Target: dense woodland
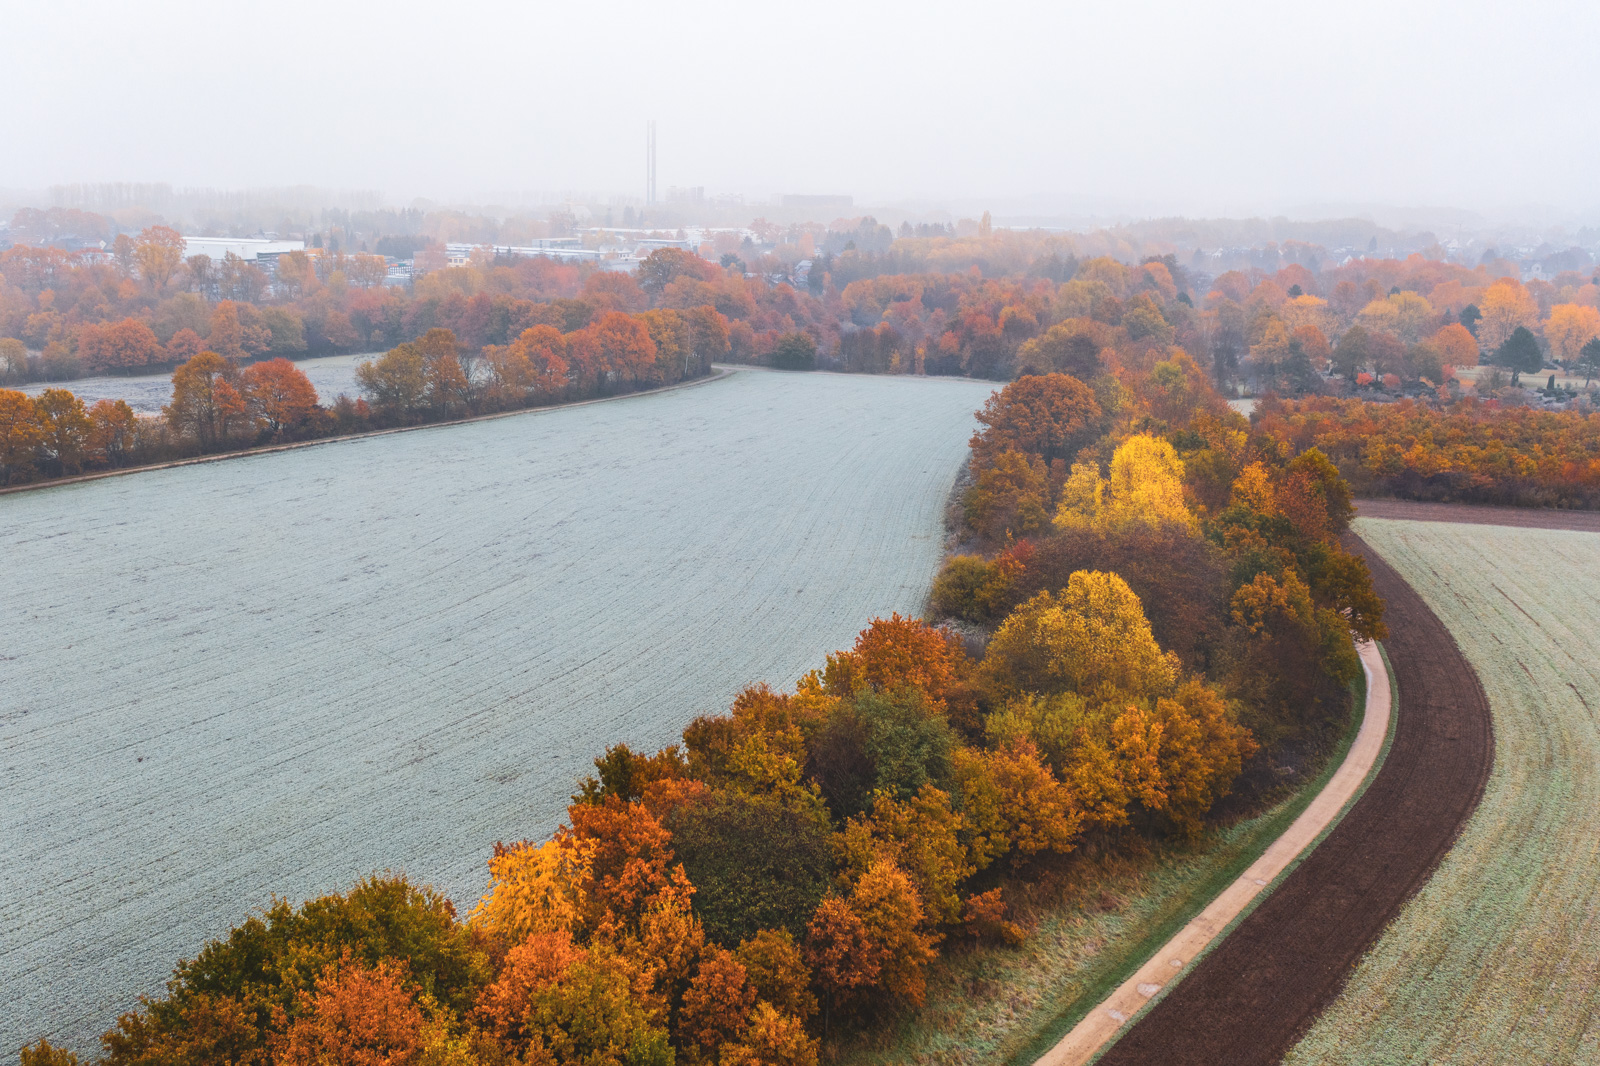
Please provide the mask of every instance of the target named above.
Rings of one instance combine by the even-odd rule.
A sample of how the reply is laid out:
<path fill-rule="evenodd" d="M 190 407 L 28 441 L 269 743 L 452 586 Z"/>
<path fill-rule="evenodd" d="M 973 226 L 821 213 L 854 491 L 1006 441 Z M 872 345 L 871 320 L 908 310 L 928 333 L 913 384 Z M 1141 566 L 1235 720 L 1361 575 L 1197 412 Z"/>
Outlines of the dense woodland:
<path fill-rule="evenodd" d="M 1301 449 L 1316 448 L 1330 457 L 1360 494 L 1430 500 L 1564 508 L 1600 507 L 1600 414 L 1593 411 L 1545 411 L 1467 399 L 1448 405 L 1431 405 L 1407 400 L 1386 405 L 1329 397 L 1267 400 L 1256 411 L 1262 428 Z"/>
<path fill-rule="evenodd" d="M 496 844 L 483 897 L 465 917 L 434 891 L 388 876 L 295 907 L 282 901 L 178 966 L 168 988 L 104 1034 L 102 1061 L 111 1064 L 249 1063 L 690 1064 L 809 1066 L 891 1014 L 916 1009 L 941 953 L 1026 937 L 1007 909 L 1007 892 L 1066 862 L 1081 848 L 1156 838 L 1202 841 L 1219 802 L 1238 788 L 1256 803 L 1282 789 L 1276 766 L 1313 763 L 1343 726 L 1359 669 L 1351 636 L 1382 636 L 1381 612 L 1361 562 L 1337 546 L 1352 511 L 1347 485 L 1317 451 L 1300 454 L 1230 411 L 1192 360 L 1155 351 L 1144 362 L 1106 358 L 1078 376 L 1027 374 L 989 400 L 974 439 L 963 532 L 980 553 L 952 558 L 934 589 L 937 608 L 964 621 L 968 636 L 900 616 L 877 620 L 788 693 L 749 687 L 726 714 L 692 721 L 679 744 L 647 756 L 616 744 L 598 758 L 552 838 Z M 76 1061 L 42 1042 L 23 1054 L 26 1066 Z"/>
<path fill-rule="evenodd" d="M 1508 432 L 1493 430 L 1502 410 L 1531 402 L 1518 377 L 1558 364 L 1589 381 L 1600 368 L 1600 284 L 1573 270 L 1523 284 L 1493 260 L 1472 269 L 1430 258 L 1358 259 L 1320 270 L 1311 245 L 1278 269 L 1199 274 L 1170 254 L 1131 264 L 1105 255 L 1079 259 L 1074 238 L 1033 233 L 890 230 L 867 219 L 826 235 L 807 275 L 751 272 L 731 253 L 723 266 L 678 249 L 657 250 L 632 275 L 537 259 L 478 258 L 469 266 L 428 271 L 412 287 L 386 286 L 383 257 L 321 249 L 282 256 L 273 279 L 244 260 L 182 259 L 183 239 L 165 225 L 119 236 L 110 256 L 88 257 L 47 246 L 18 245 L 0 254 L 0 382 L 173 367 L 180 394 L 164 419 L 140 419 L 115 402 L 85 410 L 62 388 L 34 401 L 0 389 L 0 478 L 9 483 L 242 447 L 470 415 L 671 383 L 703 372 L 712 359 L 873 373 L 961 374 L 1004 381 L 1028 372 L 1091 375 L 1101 362 L 1183 352 L 1225 393 L 1245 387 L 1286 396 L 1416 401 L 1404 411 L 1436 411 L 1473 399 L 1449 417 L 1335 405 L 1345 426 L 1381 422 L 1396 437 L 1357 458 L 1354 430 L 1323 448 L 1361 490 L 1446 498 L 1586 504 L 1592 497 L 1583 464 L 1600 460 L 1589 391 L 1546 389 L 1552 413 L 1507 415 Z M 362 395 L 321 405 L 286 356 L 385 349 L 362 376 Z M 1455 371 L 1481 364 L 1497 367 L 1464 384 Z M 1444 443 L 1463 432 L 1474 439 L 1470 449 Z"/>

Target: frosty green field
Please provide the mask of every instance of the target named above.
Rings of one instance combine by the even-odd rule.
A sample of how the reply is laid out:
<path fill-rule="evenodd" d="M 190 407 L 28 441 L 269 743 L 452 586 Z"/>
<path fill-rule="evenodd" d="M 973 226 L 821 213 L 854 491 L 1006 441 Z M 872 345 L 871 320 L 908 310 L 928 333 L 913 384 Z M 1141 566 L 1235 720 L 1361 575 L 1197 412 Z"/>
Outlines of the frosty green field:
<path fill-rule="evenodd" d="M 1389 1064 L 1600 1063 L 1600 840 L 1600 569 L 1600 534 L 1491 526 L 1361 519 L 1355 525 L 1363 539 L 1402 574 L 1446 625 L 1481 678 L 1493 715 L 1496 760 L 1484 797 L 1453 850 L 1354 972 L 1345 990 L 1285 1061 L 1289 1064 Z M 1512 563 L 1530 555 L 1542 561 L 1536 569 Z"/>
<path fill-rule="evenodd" d="M 158 992 L 172 965 L 279 893 L 294 900 L 341 888 L 373 870 L 400 868 L 470 906 L 483 886 L 492 842 L 545 835 L 556 826 L 575 780 L 607 742 L 659 747 L 697 713 L 721 710 L 747 682 L 790 683 L 879 614 L 918 612 L 940 557 L 942 509 L 989 385 L 969 381 L 745 372 L 697 388 L 21 493 L 0 501 L 0 998 L 0 1055 L 42 1034 L 83 1047 L 141 992 Z"/>

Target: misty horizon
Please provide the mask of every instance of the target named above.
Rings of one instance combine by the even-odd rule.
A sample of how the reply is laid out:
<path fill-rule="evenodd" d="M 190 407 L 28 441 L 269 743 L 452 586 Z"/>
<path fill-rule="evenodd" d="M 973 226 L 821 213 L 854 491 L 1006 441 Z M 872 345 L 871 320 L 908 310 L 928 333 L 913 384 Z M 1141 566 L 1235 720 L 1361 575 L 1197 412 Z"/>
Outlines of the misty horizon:
<path fill-rule="evenodd" d="M 644 195 L 645 123 L 659 123 L 659 187 L 696 187 L 757 201 L 784 193 L 847 194 L 858 204 L 1057 218 L 1435 216 L 1545 226 L 1600 218 L 1589 177 L 1600 163 L 1600 143 L 1568 132 L 1560 103 L 1584 97 L 1584 47 L 1600 29 L 1600 12 L 1564 2 L 1481 33 L 1488 5 L 1348 5 L 1319 12 L 1248 3 L 1213 9 L 1071 11 L 1017 3 L 976 16 L 946 5 L 901 12 L 821 4 L 794 14 L 705 2 L 689 12 L 630 5 L 604 21 L 559 7 L 492 7 L 472 18 L 412 5 L 330 10 L 291 2 L 268 19 L 187 2 L 153 12 L 97 2 L 71 14 L 49 7 L 12 12 L 14 82 L 31 87 L 32 105 L 0 116 L 0 142 L 12 147 L 0 187 L 23 192 L 72 183 L 161 182 L 180 188 L 316 187 L 381 190 L 386 203 L 492 203 L 514 190 L 584 190 L 611 200 Z"/>

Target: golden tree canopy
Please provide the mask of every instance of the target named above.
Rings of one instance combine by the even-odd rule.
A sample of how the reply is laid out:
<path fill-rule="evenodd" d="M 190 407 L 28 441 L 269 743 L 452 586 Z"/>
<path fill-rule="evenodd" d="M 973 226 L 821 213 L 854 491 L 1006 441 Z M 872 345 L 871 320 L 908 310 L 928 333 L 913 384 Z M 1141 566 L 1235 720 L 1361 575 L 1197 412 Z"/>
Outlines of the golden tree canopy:
<path fill-rule="evenodd" d="M 1071 575 L 1067 587 L 1058 593 L 1041 592 L 1013 611 L 991 640 L 983 667 L 987 681 L 1001 696 L 1069 690 L 1088 695 L 1116 693 L 1134 697 L 1161 695 L 1171 690 L 1178 676 L 1178 661 L 1157 646 L 1139 598 L 1118 574 L 1079 570 Z"/>
<path fill-rule="evenodd" d="M 1091 464 L 1075 464 L 1062 494 L 1054 524 L 1059 529 L 1088 525 L 1108 530 L 1133 525 L 1161 526 L 1176 525 L 1192 531 L 1198 526 L 1186 503 L 1183 490 L 1184 464 L 1169 441 L 1142 433 L 1127 439 L 1117 448 L 1111 463 L 1109 480 L 1102 480 Z"/>

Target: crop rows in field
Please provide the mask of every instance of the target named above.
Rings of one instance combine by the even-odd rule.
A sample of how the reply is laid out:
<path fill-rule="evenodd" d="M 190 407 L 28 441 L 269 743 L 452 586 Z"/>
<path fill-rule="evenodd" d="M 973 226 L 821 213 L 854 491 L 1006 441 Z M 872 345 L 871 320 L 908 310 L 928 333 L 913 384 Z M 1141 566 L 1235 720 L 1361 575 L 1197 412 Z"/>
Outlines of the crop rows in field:
<path fill-rule="evenodd" d="M 1398 570 L 1442 619 L 1479 675 L 1489 698 L 1495 730 L 1495 763 L 1481 805 L 1426 887 L 1410 902 L 1353 974 L 1343 994 L 1288 1057 L 1290 1064 L 1440 1063 L 1600 1063 L 1600 722 L 1600 534 L 1364 519 L 1356 523 L 1361 536 Z"/>
<path fill-rule="evenodd" d="M 746 682 L 789 683 L 878 614 L 918 611 L 940 557 L 942 508 L 988 385 L 962 381 L 747 372 L 700 388 L 52 488 L 1 499 L 0 714 L 0 988 L 0 1054 L 42 1033 L 84 1046 L 141 992 L 157 992 L 173 963 L 278 894 L 297 899 L 341 888 L 374 869 L 402 868 L 469 907 L 482 887 L 491 843 L 551 832 L 577 777 L 605 744 L 663 745 L 696 713 L 719 711 Z"/>

